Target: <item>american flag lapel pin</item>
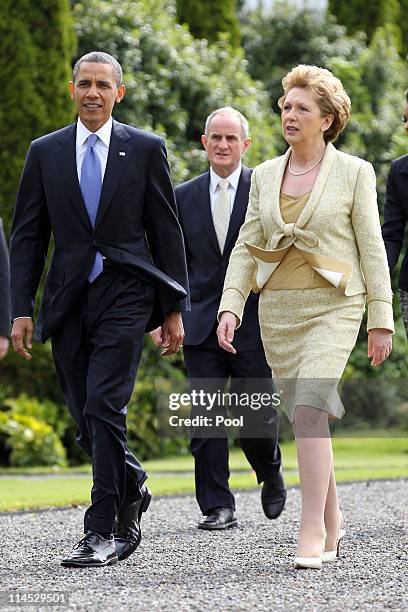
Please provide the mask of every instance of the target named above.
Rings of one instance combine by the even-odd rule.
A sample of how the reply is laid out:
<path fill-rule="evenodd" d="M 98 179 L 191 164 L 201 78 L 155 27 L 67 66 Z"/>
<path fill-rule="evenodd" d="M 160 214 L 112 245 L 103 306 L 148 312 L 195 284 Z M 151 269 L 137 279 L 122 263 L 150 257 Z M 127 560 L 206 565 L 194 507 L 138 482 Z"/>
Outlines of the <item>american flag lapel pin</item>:
<path fill-rule="evenodd" d="M 125 156 L 126 155 L 125 151 L 120 151 L 119 154 L 119 156 Z"/>

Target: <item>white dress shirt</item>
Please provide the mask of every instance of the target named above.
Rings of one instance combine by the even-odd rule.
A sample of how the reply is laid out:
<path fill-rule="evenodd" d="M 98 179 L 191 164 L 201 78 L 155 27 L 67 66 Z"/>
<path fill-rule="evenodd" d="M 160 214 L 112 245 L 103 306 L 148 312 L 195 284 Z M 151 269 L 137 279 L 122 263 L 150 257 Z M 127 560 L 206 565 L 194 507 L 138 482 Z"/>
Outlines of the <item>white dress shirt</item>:
<path fill-rule="evenodd" d="M 215 201 L 216 201 L 218 181 L 222 178 L 227 178 L 229 182 L 228 191 L 230 198 L 230 212 L 232 215 L 232 212 L 236 195 L 239 179 L 241 174 L 242 166 L 241 162 L 238 167 L 227 177 L 221 177 L 216 174 L 212 167 L 210 167 L 210 181 L 209 188 L 211 208 L 211 212 L 213 213 Z"/>
<path fill-rule="evenodd" d="M 97 154 L 101 164 L 102 180 L 103 180 L 106 168 L 113 122 L 112 117 L 110 117 L 108 121 L 94 133 L 99 137 L 94 148 L 94 149 Z M 77 125 L 76 140 L 76 161 L 78 177 L 80 183 L 81 175 L 82 163 L 86 152 L 87 146 L 86 142 L 89 135 L 92 134 L 84 125 L 78 117 Z"/>

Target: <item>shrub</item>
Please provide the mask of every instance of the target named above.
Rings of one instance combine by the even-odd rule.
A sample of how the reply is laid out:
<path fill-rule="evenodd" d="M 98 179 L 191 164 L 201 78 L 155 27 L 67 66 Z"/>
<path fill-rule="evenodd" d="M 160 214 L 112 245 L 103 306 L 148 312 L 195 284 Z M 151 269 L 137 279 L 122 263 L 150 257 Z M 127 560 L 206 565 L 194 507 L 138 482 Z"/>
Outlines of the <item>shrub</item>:
<path fill-rule="evenodd" d="M 20 467 L 37 466 L 64 466 L 66 463 L 66 457 L 65 450 L 58 436 L 49 425 L 33 417 L 12 412 L 8 413 L 1 412 L 0 415 L 0 436 L 3 440 L 3 444 L 5 448 L 9 453 L 8 461 L 10 466 Z"/>

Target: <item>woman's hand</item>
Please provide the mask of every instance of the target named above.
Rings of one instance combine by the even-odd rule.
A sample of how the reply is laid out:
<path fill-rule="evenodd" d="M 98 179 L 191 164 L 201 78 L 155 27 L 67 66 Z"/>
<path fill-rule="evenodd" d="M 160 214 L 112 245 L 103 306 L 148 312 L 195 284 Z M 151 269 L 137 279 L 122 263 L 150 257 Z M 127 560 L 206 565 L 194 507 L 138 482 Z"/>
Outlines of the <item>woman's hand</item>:
<path fill-rule="evenodd" d="M 368 357 L 372 358 L 371 363 L 372 366 L 380 365 L 390 354 L 392 350 L 392 333 L 390 330 L 381 328 L 370 329 L 368 336 Z"/>
<path fill-rule="evenodd" d="M 4 337 L 0 336 L 0 359 L 1 359 L 6 356 L 8 349 L 9 345 L 9 341 L 7 337 Z"/>
<path fill-rule="evenodd" d="M 153 341 L 156 347 L 161 347 L 164 345 L 163 343 L 162 328 L 161 326 L 149 332 L 149 334 Z"/>
<path fill-rule="evenodd" d="M 235 315 L 230 312 L 226 311 L 221 314 L 220 321 L 217 330 L 217 334 L 219 346 L 226 351 L 231 353 L 236 354 L 236 350 L 231 344 L 233 340 L 235 331 L 237 324 L 237 319 Z"/>

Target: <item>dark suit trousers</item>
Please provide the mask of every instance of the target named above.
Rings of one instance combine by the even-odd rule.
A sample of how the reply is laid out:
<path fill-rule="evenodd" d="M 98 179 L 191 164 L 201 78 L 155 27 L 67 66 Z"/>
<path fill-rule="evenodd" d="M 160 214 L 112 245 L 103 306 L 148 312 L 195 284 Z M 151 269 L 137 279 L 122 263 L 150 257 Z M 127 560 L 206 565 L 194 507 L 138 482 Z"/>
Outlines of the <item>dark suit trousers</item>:
<path fill-rule="evenodd" d="M 205 390 L 213 384 L 209 380 L 214 380 L 214 389 L 223 384 L 231 377 L 231 393 L 251 393 L 255 391 L 273 394 L 272 376 L 263 351 L 243 351 L 234 356 L 219 348 L 206 348 L 199 346 L 184 346 L 183 352 L 187 371 L 193 388 L 200 388 L 199 379 L 205 379 Z M 193 429 L 190 444 L 190 449 L 195 459 L 195 475 L 196 497 L 201 510 L 204 515 L 213 509 L 219 507 L 235 508 L 235 500 L 228 484 L 230 474 L 228 464 L 229 454 L 227 433 L 221 429 L 212 437 L 195 437 Z M 257 411 L 248 410 L 247 414 L 252 420 L 245 419 L 246 427 L 239 430 L 239 438 L 242 449 L 248 461 L 255 472 L 259 483 L 267 480 L 279 471 L 281 464 L 281 456 L 278 440 L 279 418 L 273 406 L 269 405 Z M 193 408 L 192 417 L 198 412 Z M 217 412 L 226 412 L 218 407 Z M 232 412 L 236 414 L 236 410 L 231 406 Z"/>
<path fill-rule="evenodd" d="M 91 497 L 92 503 L 84 515 L 84 531 L 112 532 L 117 512 L 121 507 L 141 498 L 140 488 L 147 477 L 139 462 L 127 448 L 126 439 L 126 406 L 132 392 L 143 345 L 145 329 L 153 308 L 154 289 L 137 278 L 114 267 L 109 267 L 91 284 L 87 284 L 80 298 L 62 326 L 52 337 L 52 348 L 57 373 L 71 413 L 78 426 L 77 438 L 80 445 L 92 457 L 93 483 Z"/>

